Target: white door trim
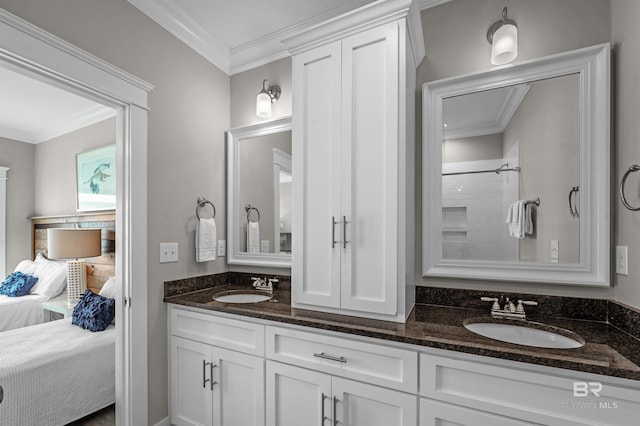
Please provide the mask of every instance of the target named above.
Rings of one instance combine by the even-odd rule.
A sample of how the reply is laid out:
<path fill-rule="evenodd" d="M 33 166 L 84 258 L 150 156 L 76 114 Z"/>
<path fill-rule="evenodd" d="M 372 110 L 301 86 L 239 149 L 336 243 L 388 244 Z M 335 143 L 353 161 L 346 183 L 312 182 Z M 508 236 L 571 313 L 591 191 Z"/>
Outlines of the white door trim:
<path fill-rule="evenodd" d="M 116 223 L 116 265 L 119 283 L 117 300 L 128 300 L 127 309 L 119 302 L 116 309 L 116 420 L 118 425 L 148 425 L 147 317 L 147 96 L 153 86 L 85 51 L 5 11 L 0 8 L 0 65 L 104 104 L 117 110 L 116 157 L 118 176 Z"/>

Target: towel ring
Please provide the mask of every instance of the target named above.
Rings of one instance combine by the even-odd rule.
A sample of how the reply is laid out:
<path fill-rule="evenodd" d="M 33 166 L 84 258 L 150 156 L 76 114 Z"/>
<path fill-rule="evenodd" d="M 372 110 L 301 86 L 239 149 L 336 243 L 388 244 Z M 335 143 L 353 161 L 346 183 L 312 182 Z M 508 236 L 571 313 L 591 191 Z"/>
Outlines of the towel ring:
<path fill-rule="evenodd" d="M 245 210 L 247 214 L 247 222 L 259 222 L 260 220 L 260 213 L 258 209 L 254 207 L 249 204 L 248 203 L 245 207 Z M 251 212 L 254 211 L 257 215 L 257 220 L 252 221 L 251 218 Z"/>
<path fill-rule="evenodd" d="M 640 165 L 632 165 L 625 173 L 622 178 L 620 183 L 619 190 L 621 200 L 624 206 L 628 209 L 632 211 L 639 211 L 640 207 L 634 207 L 629 204 L 625 196 L 624 189 L 625 184 L 627 178 L 630 173 L 640 171 Z"/>
<path fill-rule="evenodd" d="M 577 203 L 577 198 L 579 190 L 579 186 L 573 186 L 569 193 L 568 200 L 570 212 L 570 214 L 572 218 L 579 218 L 579 215 Z"/>
<path fill-rule="evenodd" d="M 204 207 L 207 204 L 211 205 L 213 209 L 213 217 L 211 218 L 215 218 L 216 214 L 216 209 L 213 203 L 203 197 L 199 197 L 197 201 L 196 216 L 199 221 L 200 219 L 199 212 L 200 208 Z"/>

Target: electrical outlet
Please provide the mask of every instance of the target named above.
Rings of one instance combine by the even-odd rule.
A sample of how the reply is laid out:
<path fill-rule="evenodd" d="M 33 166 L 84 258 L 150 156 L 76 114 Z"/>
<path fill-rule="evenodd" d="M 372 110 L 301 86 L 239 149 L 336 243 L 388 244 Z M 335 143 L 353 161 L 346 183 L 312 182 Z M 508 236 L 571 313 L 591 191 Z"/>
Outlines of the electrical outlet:
<path fill-rule="evenodd" d="M 160 263 L 178 262 L 178 243 L 160 243 Z"/>
<path fill-rule="evenodd" d="M 270 244 L 269 240 L 261 240 L 261 243 L 260 248 L 261 246 L 260 252 L 263 253 L 269 253 L 270 248 Z"/>
<path fill-rule="evenodd" d="M 551 263 L 558 263 L 559 261 L 559 244 L 558 240 L 551 240 L 551 246 L 550 257 Z"/>
<path fill-rule="evenodd" d="M 224 240 L 217 240 L 217 256 L 223 257 L 226 256 L 226 241 Z"/>
<path fill-rule="evenodd" d="M 622 275 L 628 275 L 628 246 L 616 246 L 616 273 Z"/>

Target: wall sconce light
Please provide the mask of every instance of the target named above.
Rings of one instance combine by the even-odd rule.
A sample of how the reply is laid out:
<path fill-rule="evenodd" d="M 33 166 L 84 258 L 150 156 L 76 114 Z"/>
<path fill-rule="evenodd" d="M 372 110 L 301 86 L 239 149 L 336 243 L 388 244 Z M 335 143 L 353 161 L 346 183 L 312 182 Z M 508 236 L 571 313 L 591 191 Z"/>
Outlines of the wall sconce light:
<path fill-rule="evenodd" d="M 513 61 L 517 56 L 518 39 L 517 38 L 517 25 L 513 20 L 507 19 L 507 7 L 504 7 L 502 13 L 502 19 L 492 24 L 487 33 L 487 40 L 492 45 L 491 56 L 491 63 L 495 65 L 502 65 Z"/>
<path fill-rule="evenodd" d="M 279 86 L 275 85 L 270 85 L 269 80 L 265 79 L 263 82 L 263 88 L 257 96 L 256 103 L 256 115 L 260 118 L 270 118 L 272 114 L 271 104 L 277 101 L 281 94 L 281 90 Z"/>

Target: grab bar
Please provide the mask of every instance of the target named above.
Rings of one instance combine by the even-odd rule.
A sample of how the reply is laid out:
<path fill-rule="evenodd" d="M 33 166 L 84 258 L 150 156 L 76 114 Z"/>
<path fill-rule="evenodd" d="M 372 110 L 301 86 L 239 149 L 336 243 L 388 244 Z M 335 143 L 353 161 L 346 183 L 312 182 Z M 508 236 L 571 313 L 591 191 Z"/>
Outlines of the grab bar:
<path fill-rule="evenodd" d="M 203 197 L 199 197 L 197 200 L 196 215 L 197 219 L 200 220 L 199 211 L 199 210 L 207 204 L 211 205 L 213 209 L 213 214 L 212 218 L 215 218 L 216 214 L 216 209 L 213 203 Z"/>
<path fill-rule="evenodd" d="M 634 207 L 629 204 L 625 196 L 624 189 L 625 184 L 627 178 L 630 173 L 640 171 L 640 165 L 632 165 L 625 173 L 622 178 L 620 183 L 619 190 L 621 200 L 624 206 L 628 209 L 632 211 L 639 211 L 640 207 Z"/>

